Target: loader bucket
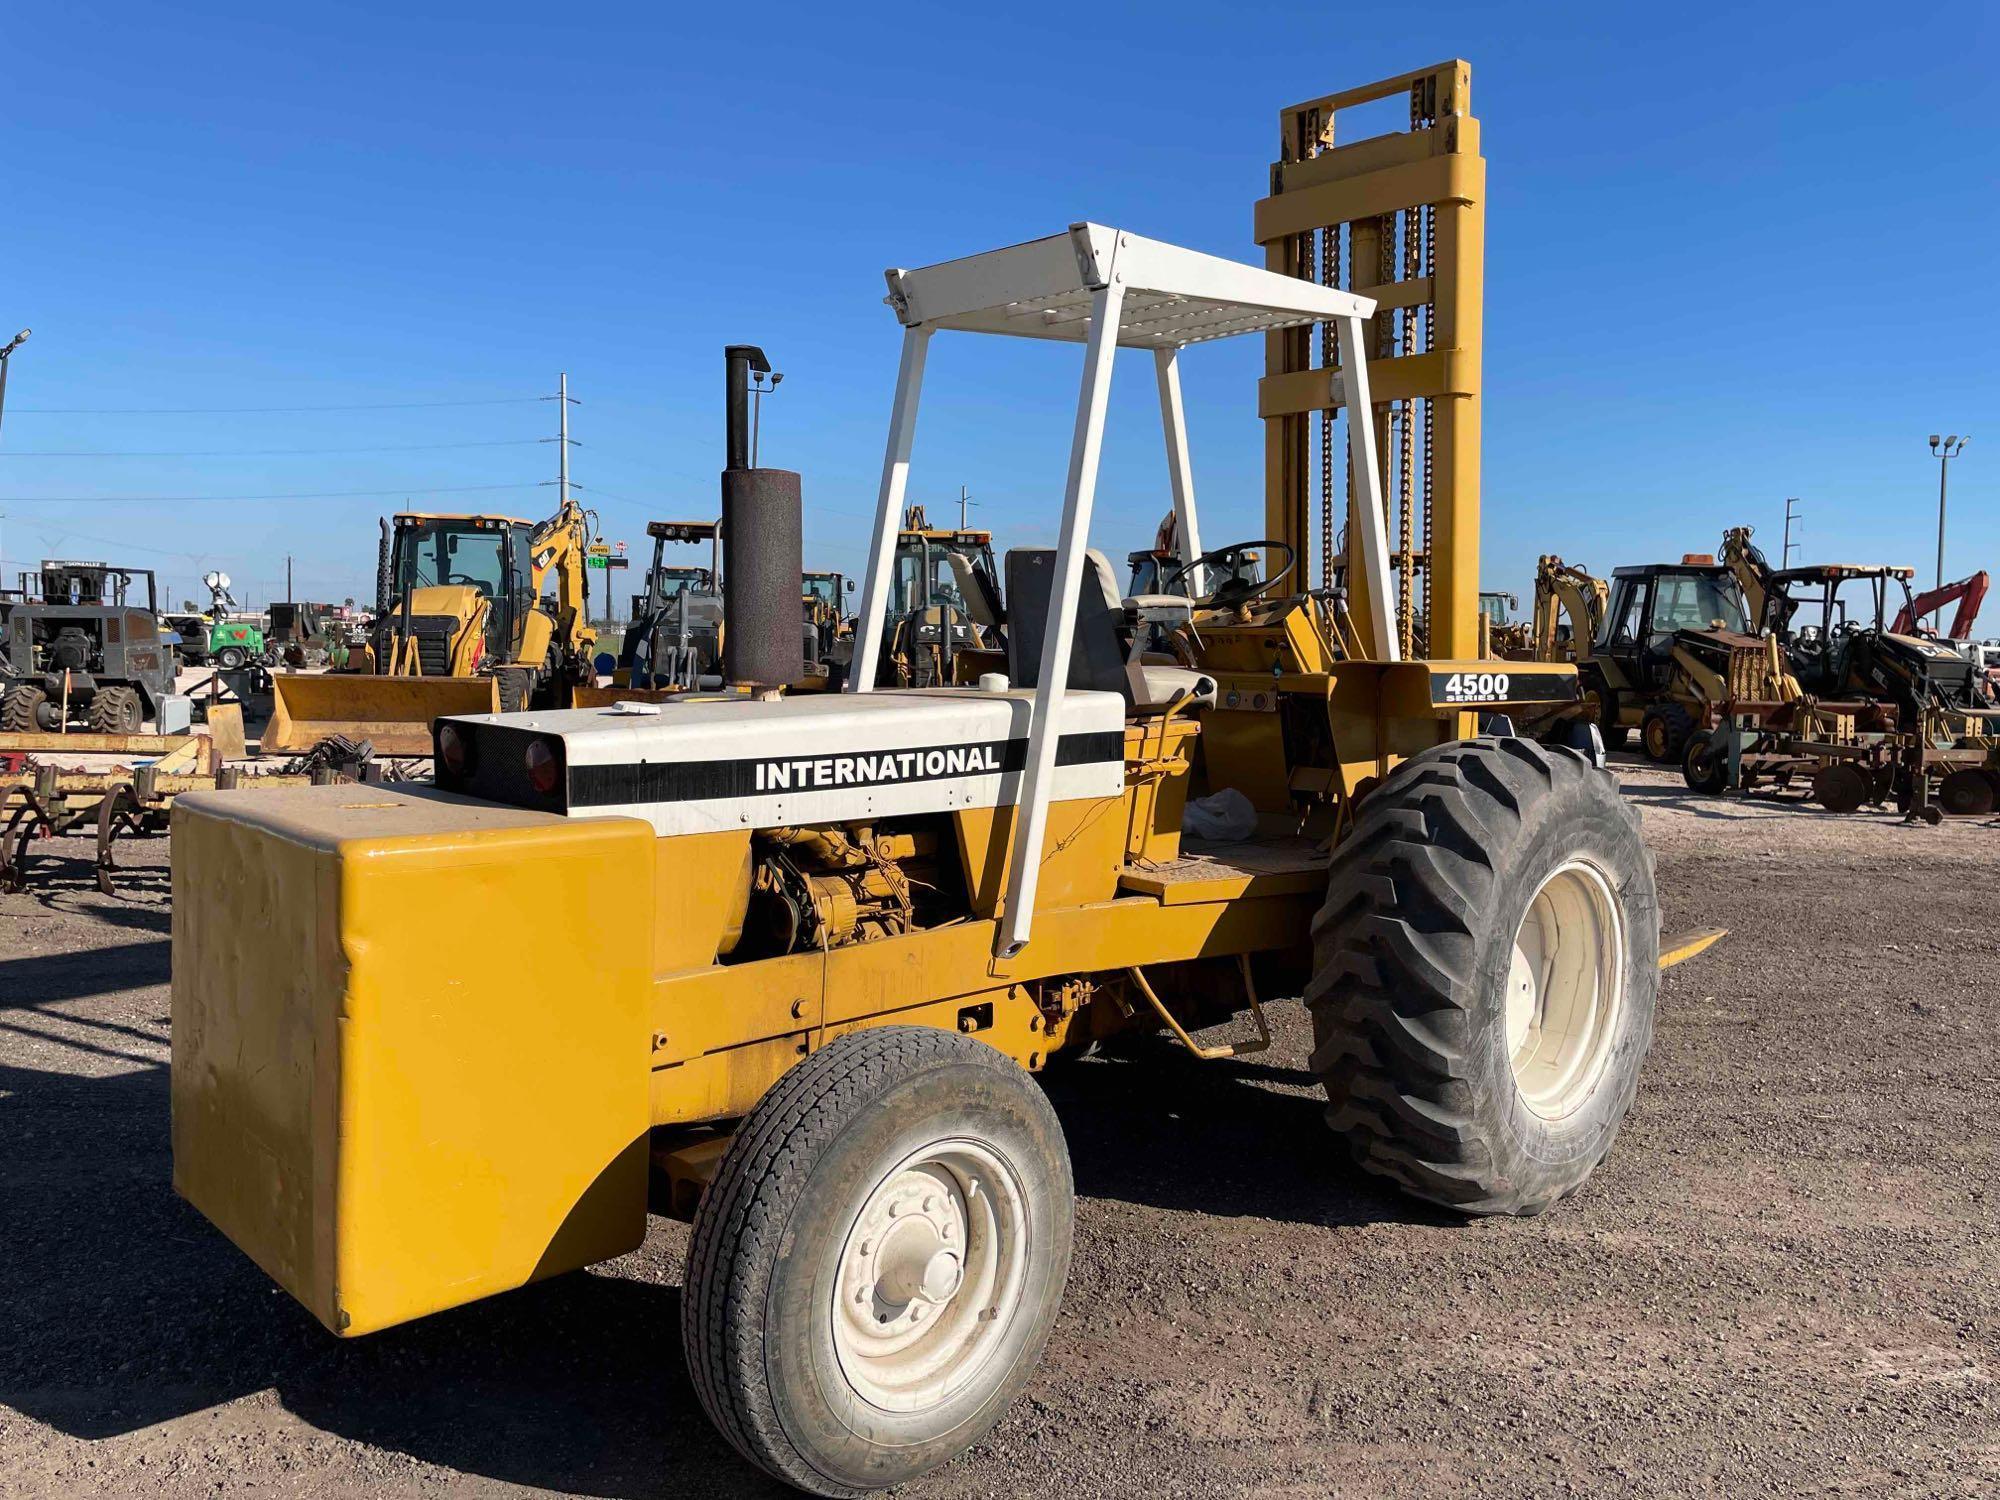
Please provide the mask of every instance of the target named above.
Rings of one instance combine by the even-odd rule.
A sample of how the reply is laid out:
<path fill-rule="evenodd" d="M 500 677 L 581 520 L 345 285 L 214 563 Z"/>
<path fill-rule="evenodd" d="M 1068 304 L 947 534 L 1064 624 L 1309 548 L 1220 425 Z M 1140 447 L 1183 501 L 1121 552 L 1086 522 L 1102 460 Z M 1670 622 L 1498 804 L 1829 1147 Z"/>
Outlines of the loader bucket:
<path fill-rule="evenodd" d="M 273 715 L 259 742 L 262 753 L 299 753 L 309 750 L 331 735 L 372 743 L 377 754 L 388 756 L 429 755 L 432 750 L 431 721 L 442 716 L 499 712 L 497 680 L 491 676 L 427 677 L 330 674 L 273 674 Z"/>

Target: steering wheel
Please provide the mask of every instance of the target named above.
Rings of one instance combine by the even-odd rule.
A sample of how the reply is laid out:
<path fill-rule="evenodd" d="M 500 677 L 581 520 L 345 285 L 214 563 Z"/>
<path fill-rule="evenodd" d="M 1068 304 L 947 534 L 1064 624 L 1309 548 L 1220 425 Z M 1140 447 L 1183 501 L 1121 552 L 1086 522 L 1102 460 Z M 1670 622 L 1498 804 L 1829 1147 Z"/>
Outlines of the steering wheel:
<path fill-rule="evenodd" d="M 1195 570 L 1214 570 L 1229 575 L 1208 594 L 1190 599 L 1193 607 L 1209 609 L 1240 608 L 1269 593 L 1293 571 L 1296 558 L 1295 548 L 1274 538 L 1241 542 L 1202 554 L 1191 562 L 1174 567 L 1161 581 L 1162 592 L 1175 592 Z M 1275 549 L 1283 554 L 1282 563 L 1261 580 L 1248 580 L 1235 576 L 1237 560 L 1244 554 Z"/>

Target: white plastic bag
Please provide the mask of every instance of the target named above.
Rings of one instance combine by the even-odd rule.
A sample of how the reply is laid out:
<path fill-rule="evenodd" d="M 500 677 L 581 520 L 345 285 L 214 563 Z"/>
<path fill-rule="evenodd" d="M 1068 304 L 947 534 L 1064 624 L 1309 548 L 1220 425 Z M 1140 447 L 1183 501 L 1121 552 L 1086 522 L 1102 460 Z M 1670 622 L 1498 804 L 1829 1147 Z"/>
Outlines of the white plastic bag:
<path fill-rule="evenodd" d="M 1250 839 L 1256 832 L 1257 816 L 1253 806 L 1245 794 L 1233 788 L 1225 788 L 1209 796 L 1192 800 L 1186 806 L 1182 821 L 1183 837 L 1212 842 L 1236 842 Z"/>

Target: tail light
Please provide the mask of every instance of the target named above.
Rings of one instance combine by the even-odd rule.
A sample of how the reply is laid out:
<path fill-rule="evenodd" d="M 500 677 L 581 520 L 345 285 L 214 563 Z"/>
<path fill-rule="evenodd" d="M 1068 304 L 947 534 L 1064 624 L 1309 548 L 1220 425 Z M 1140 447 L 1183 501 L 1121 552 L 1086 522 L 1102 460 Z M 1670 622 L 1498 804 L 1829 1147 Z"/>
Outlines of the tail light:
<path fill-rule="evenodd" d="M 471 761 L 470 745 L 466 736 L 456 725 L 445 723 L 439 727 L 437 741 L 438 754 L 443 767 L 455 777 L 463 777 L 467 774 Z"/>
<path fill-rule="evenodd" d="M 545 741 L 537 739 L 530 742 L 525 753 L 525 762 L 530 785 L 537 794 L 546 797 L 553 796 L 557 789 L 559 769 L 558 759 Z"/>

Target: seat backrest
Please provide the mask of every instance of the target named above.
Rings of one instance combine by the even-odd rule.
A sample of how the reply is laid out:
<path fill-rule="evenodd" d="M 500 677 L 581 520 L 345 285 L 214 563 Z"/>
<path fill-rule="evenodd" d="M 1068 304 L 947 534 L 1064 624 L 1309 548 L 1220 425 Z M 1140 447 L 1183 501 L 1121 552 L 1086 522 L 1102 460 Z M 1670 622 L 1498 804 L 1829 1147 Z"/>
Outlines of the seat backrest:
<path fill-rule="evenodd" d="M 1108 559 L 1097 549 L 1088 549 L 1081 578 L 1067 686 L 1073 689 L 1118 692 L 1129 708 L 1144 697 L 1128 658 L 1123 631 L 1122 598 Z M 1055 577 L 1056 550 L 1048 548 L 1013 548 L 1007 552 L 1005 562 L 1008 620 L 1007 651 L 1011 684 L 1021 688 L 1038 687 L 1044 628 Z"/>

